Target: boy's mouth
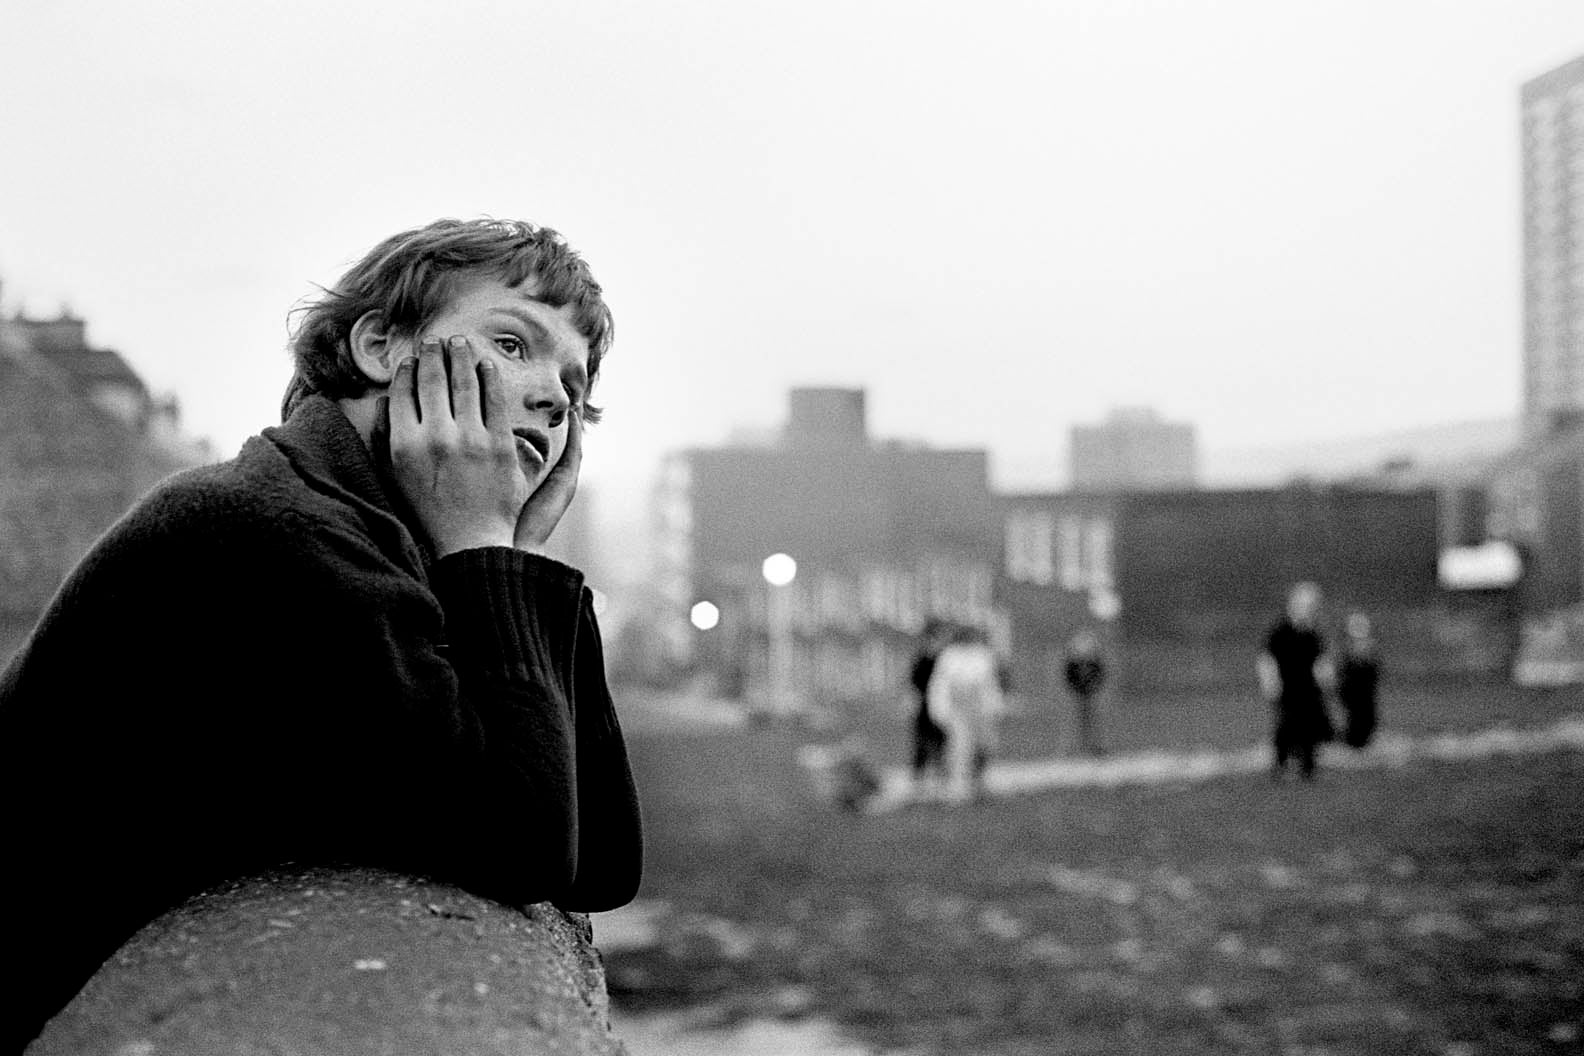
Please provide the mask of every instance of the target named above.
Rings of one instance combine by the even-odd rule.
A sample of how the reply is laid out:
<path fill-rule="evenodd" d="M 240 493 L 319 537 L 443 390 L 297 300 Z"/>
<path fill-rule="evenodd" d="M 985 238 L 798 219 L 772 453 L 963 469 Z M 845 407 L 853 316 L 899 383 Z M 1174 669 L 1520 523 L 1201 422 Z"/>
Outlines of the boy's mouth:
<path fill-rule="evenodd" d="M 550 448 L 549 436 L 542 431 L 529 427 L 520 427 L 513 430 L 520 453 L 527 454 L 531 452 L 533 460 L 540 466 L 547 464 Z"/>

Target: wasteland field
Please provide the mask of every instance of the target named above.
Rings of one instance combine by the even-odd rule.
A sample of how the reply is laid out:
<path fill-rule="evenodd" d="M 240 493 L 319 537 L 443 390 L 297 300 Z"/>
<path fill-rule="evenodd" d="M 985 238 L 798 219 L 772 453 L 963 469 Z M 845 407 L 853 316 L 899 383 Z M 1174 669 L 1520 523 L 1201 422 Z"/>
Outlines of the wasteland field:
<path fill-rule="evenodd" d="M 645 803 L 650 846 L 643 901 L 657 909 L 657 945 L 608 953 L 609 983 L 618 1009 L 636 1013 L 698 1008 L 722 1023 L 774 1017 L 827 1019 L 875 1051 L 987 1054 L 1109 1053 L 1552 1054 L 1584 1049 L 1584 755 L 1575 750 L 1327 771 L 1311 786 L 1252 774 L 1136 787 L 1063 789 L 952 807 L 926 803 L 875 816 L 840 812 L 819 799 L 796 761 L 799 747 L 860 733 L 877 764 L 904 760 L 900 709 L 889 704 L 825 730 L 779 725 L 664 732 L 645 722 L 628 734 Z M 1410 735 L 1549 723 L 1584 710 L 1575 691 L 1523 692 L 1500 685 L 1396 687 L 1385 698 L 1386 730 Z M 1106 723 L 1112 750 L 1248 745 L 1263 735 L 1260 709 L 1232 695 L 1109 702 Z M 1066 744 L 1066 717 L 1058 707 L 1029 707 L 1008 725 L 1008 756 L 1049 756 Z"/>

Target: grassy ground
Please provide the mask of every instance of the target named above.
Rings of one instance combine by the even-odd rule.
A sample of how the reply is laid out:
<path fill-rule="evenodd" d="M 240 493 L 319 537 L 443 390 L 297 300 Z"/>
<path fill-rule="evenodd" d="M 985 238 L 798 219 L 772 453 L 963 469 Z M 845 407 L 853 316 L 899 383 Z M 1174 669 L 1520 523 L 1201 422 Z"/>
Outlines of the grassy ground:
<path fill-rule="evenodd" d="M 696 735 L 642 735 L 632 741 L 652 841 L 644 897 L 669 902 L 659 949 L 610 956 L 612 996 L 634 1011 L 712 1004 L 726 1017 L 822 1014 L 874 1045 L 941 1053 L 1431 1053 L 1452 1055 L 1579 1052 L 1584 961 L 1584 757 L 1574 753 L 1326 774 L 1312 787 L 1236 777 L 1177 787 L 1055 792 L 958 808 L 916 807 L 876 818 L 837 813 L 813 799 L 793 760 L 800 743 L 839 736 L 770 727 Z M 1259 709 L 1245 701 L 1204 699 L 1114 702 L 1108 718 L 1114 748 L 1247 743 L 1259 736 Z M 1507 721 L 1538 723 L 1584 708 L 1576 694 L 1524 694 L 1502 687 L 1437 687 L 1390 697 L 1386 719 L 1398 733 L 1471 728 Z M 1064 737 L 1056 714 L 1035 709 L 1012 722 L 1009 752 L 1044 755 Z M 900 762 L 902 741 L 891 717 L 861 725 L 879 762 Z"/>

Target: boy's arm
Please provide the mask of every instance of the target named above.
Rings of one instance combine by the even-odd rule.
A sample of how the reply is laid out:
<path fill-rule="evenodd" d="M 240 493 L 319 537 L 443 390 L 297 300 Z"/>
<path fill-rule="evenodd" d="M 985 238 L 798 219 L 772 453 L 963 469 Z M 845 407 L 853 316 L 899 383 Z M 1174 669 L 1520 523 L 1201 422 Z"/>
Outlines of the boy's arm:
<path fill-rule="evenodd" d="M 575 490 L 581 454 L 581 419 L 569 413 L 566 447 L 558 463 L 531 496 L 525 493 L 505 393 L 491 360 L 481 357 L 465 337 L 453 337 L 443 350 L 437 341 L 421 341 L 416 356 L 398 362 L 382 417 L 388 422 L 388 437 L 375 441 L 376 457 L 388 450 L 390 475 L 440 558 L 430 578 L 445 614 L 446 657 L 462 690 L 454 713 L 463 724 L 478 723 L 480 769 L 503 782 L 501 808 L 521 810 L 520 832 L 501 831 L 496 840 L 524 844 L 515 873 L 538 873 L 539 897 L 585 904 L 626 902 L 636 888 L 641 850 L 635 793 L 604 680 L 601 653 L 585 595 L 580 573 L 534 553 L 559 520 Z M 474 793 L 493 800 L 492 788 Z"/>
<path fill-rule="evenodd" d="M 570 893 L 558 902 L 563 908 L 580 911 L 605 911 L 625 904 L 635 897 L 642 875 L 643 843 L 639 804 L 621 730 L 605 676 L 602 642 L 589 590 L 585 586 L 579 613 L 571 679 L 576 751 L 578 843 L 577 873 Z"/>
<path fill-rule="evenodd" d="M 632 900 L 641 881 L 643 846 L 639 806 L 622 733 L 605 677 L 602 644 L 589 590 L 578 572 L 555 561 L 508 548 L 490 548 L 451 555 L 436 565 L 435 588 L 446 613 L 447 657 L 460 685 L 459 713 L 479 723 L 478 772 L 500 774 L 511 801 L 499 802 L 512 826 L 497 837 L 518 847 L 487 867 L 505 869 L 538 886 L 538 897 L 577 911 L 608 911 Z"/>
<path fill-rule="evenodd" d="M 457 837 L 448 851 L 486 885 L 511 891 L 513 902 L 555 898 L 569 889 L 578 872 L 579 825 L 577 755 L 571 692 L 571 673 L 582 588 L 581 575 L 559 563 L 505 546 L 463 550 L 441 559 L 431 573 L 431 586 L 444 614 L 443 641 L 430 640 L 419 628 L 400 629 L 393 641 L 397 668 L 412 664 L 412 684 L 429 687 L 432 697 L 413 702 L 423 712 L 417 730 L 429 727 L 434 742 L 414 745 L 416 751 L 451 777 L 450 786 L 433 791 L 456 802 Z"/>

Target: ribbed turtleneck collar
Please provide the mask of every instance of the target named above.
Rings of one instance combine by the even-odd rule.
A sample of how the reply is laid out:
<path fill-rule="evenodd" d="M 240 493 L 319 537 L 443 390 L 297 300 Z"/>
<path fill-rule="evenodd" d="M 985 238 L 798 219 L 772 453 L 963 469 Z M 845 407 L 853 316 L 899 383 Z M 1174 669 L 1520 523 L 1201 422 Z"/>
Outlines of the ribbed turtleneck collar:
<path fill-rule="evenodd" d="M 420 531 L 405 522 L 399 511 L 403 508 L 383 482 L 365 441 L 337 403 L 316 393 L 303 399 L 284 424 L 264 430 L 264 437 L 279 447 L 308 482 L 323 491 L 336 491 L 356 500 L 373 518 L 401 528 L 404 547 L 412 547 L 421 564 L 427 566 L 434 560 Z"/>

